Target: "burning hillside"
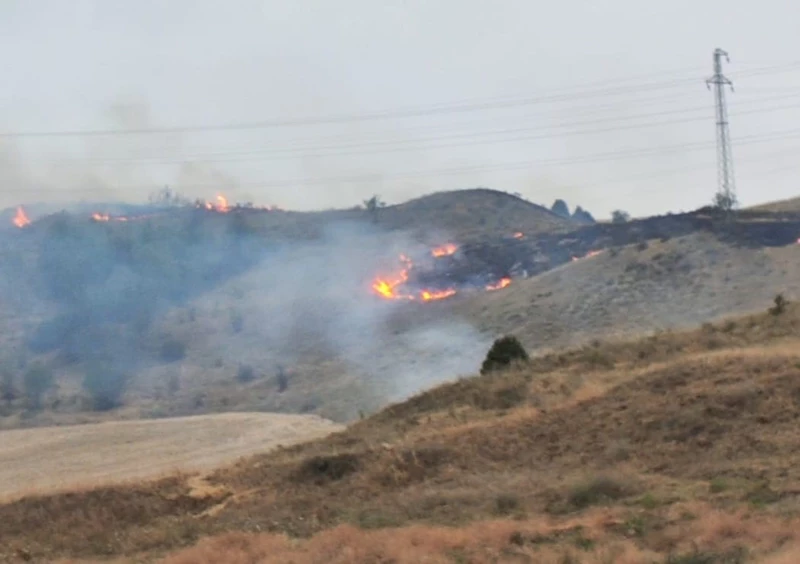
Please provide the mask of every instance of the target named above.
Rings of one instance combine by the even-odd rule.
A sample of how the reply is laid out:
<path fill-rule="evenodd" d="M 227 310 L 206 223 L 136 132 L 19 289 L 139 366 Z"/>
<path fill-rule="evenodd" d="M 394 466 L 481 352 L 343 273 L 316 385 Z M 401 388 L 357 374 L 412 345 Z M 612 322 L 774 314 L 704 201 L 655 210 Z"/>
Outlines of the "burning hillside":
<path fill-rule="evenodd" d="M 469 277 L 458 280 L 457 268 L 464 266 L 464 260 L 457 256 L 459 246 L 453 243 L 449 243 L 431 249 L 429 256 L 421 258 L 421 268 L 417 267 L 417 263 L 404 253 L 399 256 L 397 271 L 376 277 L 371 286 L 373 292 L 379 297 L 389 300 L 403 300 L 428 302 L 448 298 L 461 292 L 478 290 L 489 291 L 500 290 L 511 284 L 511 278 L 507 275 L 498 277 L 491 272 L 482 272 L 479 264 L 474 266 Z"/>
<path fill-rule="evenodd" d="M 14 218 L 12 219 L 12 223 L 18 228 L 22 228 L 30 224 L 31 222 L 27 216 L 23 207 L 18 205 Z"/>

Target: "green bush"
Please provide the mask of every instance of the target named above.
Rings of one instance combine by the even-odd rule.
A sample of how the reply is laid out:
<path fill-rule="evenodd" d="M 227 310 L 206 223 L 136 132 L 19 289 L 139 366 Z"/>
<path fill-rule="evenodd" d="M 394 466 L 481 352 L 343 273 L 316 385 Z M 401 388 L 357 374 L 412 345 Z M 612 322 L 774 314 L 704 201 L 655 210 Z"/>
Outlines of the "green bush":
<path fill-rule="evenodd" d="M 512 336 L 505 336 L 495 340 L 484 361 L 481 368 L 481 374 L 485 374 L 506 368 L 516 362 L 525 362 L 529 360 L 529 355 L 516 337 Z"/>

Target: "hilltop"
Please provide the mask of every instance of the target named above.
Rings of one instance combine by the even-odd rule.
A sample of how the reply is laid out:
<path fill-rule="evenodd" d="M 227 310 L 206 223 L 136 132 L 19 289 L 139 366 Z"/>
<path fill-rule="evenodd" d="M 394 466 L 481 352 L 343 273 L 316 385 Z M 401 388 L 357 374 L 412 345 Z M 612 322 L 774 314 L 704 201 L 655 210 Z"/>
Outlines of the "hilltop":
<path fill-rule="evenodd" d="M 796 375 L 800 360 L 800 309 L 792 304 L 769 312 L 725 321 L 684 332 L 667 332 L 637 340 L 597 343 L 535 358 L 531 363 L 441 386 L 390 407 L 329 437 L 255 456 L 209 474 L 170 477 L 154 482 L 102 487 L 69 494 L 30 496 L 0 506 L 2 559 L 51 558 L 154 560 L 186 545 L 200 544 L 166 560 L 173 563 L 233 561 L 264 562 L 282 559 L 303 562 L 431 561 L 584 563 L 793 562 L 798 556 L 800 520 L 796 501 L 800 483 L 797 424 L 800 413 Z"/>

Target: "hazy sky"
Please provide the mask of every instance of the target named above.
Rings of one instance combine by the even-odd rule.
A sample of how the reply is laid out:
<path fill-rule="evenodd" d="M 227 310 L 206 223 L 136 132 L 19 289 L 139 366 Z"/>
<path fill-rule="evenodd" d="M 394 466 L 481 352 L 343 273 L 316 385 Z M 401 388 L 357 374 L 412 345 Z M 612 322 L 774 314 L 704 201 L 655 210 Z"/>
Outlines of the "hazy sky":
<path fill-rule="evenodd" d="M 618 207 L 640 214 L 687 210 L 709 202 L 716 187 L 713 98 L 703 82 L 711 73 L 711 53 L 716 46 L 728 50 L 732 61 L 724 66 L 737 91 L 729 96 L 737 184 L 741 201 L 747 204 L 797 195 L 800 140 L 800 5 L 785 0 L 644 2 L 631 0 L 536 2 L 528 0 L 339 0 L 335 1 L 179 0 L 0 0 L 0 63 L 4 85 L 0 94 L 0 207 L 28 201 L 95 199 L 142 200 L 155 188 L 169 183 L 191 197 L 212 198 L 220 190 L 236 200 L 304 209 L 351 206 L 377 192 L 391 203 L 437 190 L 484 186 L 517 193 L 546 206 L 559 196 L 604 217 Z M 121 135 L 17 135 L 23 133 L 90 132 L 128 129 Z"/>

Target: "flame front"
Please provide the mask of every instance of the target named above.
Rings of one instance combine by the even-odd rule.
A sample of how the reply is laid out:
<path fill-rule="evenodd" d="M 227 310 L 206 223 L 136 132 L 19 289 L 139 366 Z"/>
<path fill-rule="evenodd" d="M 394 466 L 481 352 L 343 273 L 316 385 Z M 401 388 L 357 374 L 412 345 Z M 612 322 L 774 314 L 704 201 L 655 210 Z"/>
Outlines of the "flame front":
<path fill-rule="evenodd" d="M 432 256 L 437 258 L 447 256 L 454 255 L 458 248 L 456 244 L 449 243 L 442 246 L 432 249 L 431 252 Z"/>
<path fill-rule="evenodd" d="M 456 289 L 449 289 L 438 291 L 432 291 L 424 290 L 420 292 L 420 298 L 424 301 L 431 301 L 443 299 L 447 298 L 456 294 Z"/>
<path fill-rule="evenodd" d="M 524 233 L 520 232 L 517 232 L 513 234 L 513 237 L 516 239 L 521 239 L 524 237 Z"/>
<path fill-rule="evenodd" d="M 218 203 L 216 207 L 216 211 L 223 213 L 227 213 L 230 209 L 227 199 L 221 194 L 218 194 L 216 197 Z"/>
<path fill-rule="evenodd" d="M 510 285 L 511 283 L 511 279 L 507 277 L 504 277 L 494 284 L 490 284 L 486 286 L 486 291 L 492 291 L 502 289 Z"/>
<path fill-rule="evenodd" d="M 30 224 L 31 222 L 27 216 L 23 207 L 18 205 L 14 219 L 13 217 L 12 222 L 17 228 L 22 228 Z"/>
<path fill-rule="evenodd" d="M 592 250 L 582 257 L 577 257 L 573 256 L 572 259 L 573 262 L 576 261 L 593 257 L 603 253 L 603 250 Z"/>
<path fill-rule="evenodd" d="M 373 283 L 372 288 L 377 294 L 387 299 L 413 299 L 413 297 L 406 294 L 399 294 L 396 289 L 407 281 L 409 277 L 409 271 L 413 266 L 412 261 L 404 255 L 400 255 L 400 261 L 403 267 L 397 274 L 387 278 L 378 277 Z"/>

